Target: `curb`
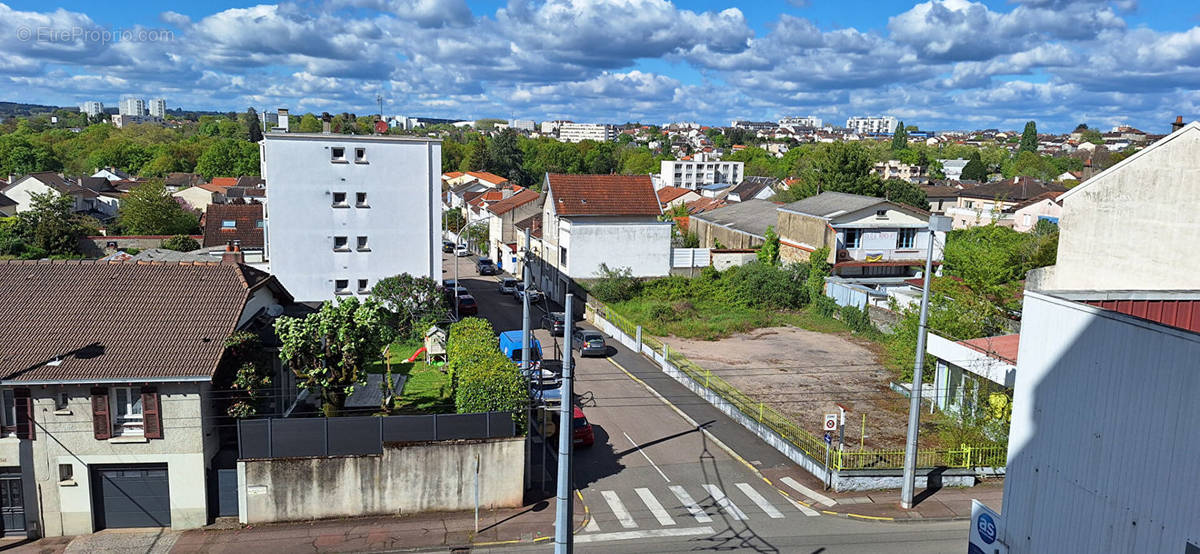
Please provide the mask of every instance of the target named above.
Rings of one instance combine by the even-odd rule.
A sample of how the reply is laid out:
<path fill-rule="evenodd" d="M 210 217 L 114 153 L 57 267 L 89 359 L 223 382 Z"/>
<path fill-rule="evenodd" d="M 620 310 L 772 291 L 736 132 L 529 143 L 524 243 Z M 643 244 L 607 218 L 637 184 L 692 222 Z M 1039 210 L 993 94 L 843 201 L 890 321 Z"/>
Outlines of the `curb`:
<path fill-rule="evenodd" d="M 702 433 L 733 458 L 745 466 L 755 475 L 776 491 L 790 500 L 812 509 L 818 509 L 813 504 L 799 500 L 776 485 L 766 477 L 754 466 L 731 448 L 726 445 L 706 429 L 701 429 Z M 820 513 L 875 522 L 892 522 L 929 521 L 952 520 L 948 518 L 903 518 L 899 519 L 888 516 L 874 516 L 845 512 L 841 512 L 819 509 Z M 642 380 L 635 376 L 620 364 L 610 357 L 607 360 L 633 380 L 644 387 L 653 395 L 673 410 L 691 425 L 699 427 L 697 422 L 663 396 Z M 955 520 L 964 518 L 952 518 Z"/>

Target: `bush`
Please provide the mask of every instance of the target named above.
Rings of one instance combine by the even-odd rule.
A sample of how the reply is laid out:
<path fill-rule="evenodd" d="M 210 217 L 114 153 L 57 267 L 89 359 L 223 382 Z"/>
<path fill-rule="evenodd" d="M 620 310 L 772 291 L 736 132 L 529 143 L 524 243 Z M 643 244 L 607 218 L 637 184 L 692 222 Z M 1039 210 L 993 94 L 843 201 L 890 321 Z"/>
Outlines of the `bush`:
<path fill-rule="evenodd" d="M 818 314 L 827 317 L 832 317 L 839 312 L 840 306 L 833 299 L 821 294 L 813 299 L 811 306 Z"/>
<path fill-rule="evenodd" d="M 869 317 L 868 312 L 860 309 L 854 306 L 842 306 L 839 311 L 841 320 L 856 333 L 866 333 L 876 330 Z"/>
<path fill-rule="evenodd" d="M 456 378 L 468 369 L 484 362 L 492 351 L 498 352 L 498 340 L 491 325 L 487 320 L 476 317 L 469 317 L 452 324 L 449 329 L 447 344 L 447 370 L 452 389 L 456 386 Z"/>
<path fill-rule="evenodd" d="M 182 252 L 190 252 L 201 248 L 201 245 L 194 239 L 187 235 L 175 235 L 161 242 L 161 248 Z"/>
<path fill-rule="evenodd" d="M 662 303 L 655 303 L 648 309 L 647 314 L 653 320 L 661 322 L 668 322 L 678 320 L 678 312 L 669 305 Z"/>
<path fill-rule="evenodd" d="M 775 309 L 794 309 L 803 306 L 809 296 L 805 293 L 802 283 L 793 281 L 791 273 L 777 266 L 756 261 L 745 265 L 729 269 L 723 278 L 728 289 L 732 291 L 734 304 L 749 307 Z"/>
<path fill-rule="evenodd" d="M 591 294 L 603 302 L 612 303 L 627 301 L 638 295 L 642 287 L 641 281 L 633 277 L 630 268 L 614 268 L 610 269 L 607 265 L 602 263 L 598 271 L 599 278 L 590 290 Z"/>
<path fill-rule="evenodd" d="M 455 405 L 457 413 L 506 412 L 512 413 L 519 429 L 523 429 L 526 417 L 525 407 L 528 397 L 524 382 L 516 365 L 493 346 L 492 351 L 471 366 L 461 370 L 454 396 Z"/>

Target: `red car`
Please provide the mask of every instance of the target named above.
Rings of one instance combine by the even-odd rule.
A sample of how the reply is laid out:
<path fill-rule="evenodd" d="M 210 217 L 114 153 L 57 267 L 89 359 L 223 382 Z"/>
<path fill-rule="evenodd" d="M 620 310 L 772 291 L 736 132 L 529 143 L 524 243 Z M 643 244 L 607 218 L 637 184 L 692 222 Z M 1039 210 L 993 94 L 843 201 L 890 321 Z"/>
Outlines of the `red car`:
<path fill-rule="evenodd" d="M 477 315 L 478 311 L 478 306 L 474 297 L 468 294 L 457 296 L 458 308 L 458 314 L 461 316 Z"/>
<path fill-rule="evenodd" d="M 581 408 L 577 406 L 573 406 L 573 443 L 575 446 L 586 447 L 592 446 L 594 442 L 594 435 L 592 427 L 586 418 Z"/>

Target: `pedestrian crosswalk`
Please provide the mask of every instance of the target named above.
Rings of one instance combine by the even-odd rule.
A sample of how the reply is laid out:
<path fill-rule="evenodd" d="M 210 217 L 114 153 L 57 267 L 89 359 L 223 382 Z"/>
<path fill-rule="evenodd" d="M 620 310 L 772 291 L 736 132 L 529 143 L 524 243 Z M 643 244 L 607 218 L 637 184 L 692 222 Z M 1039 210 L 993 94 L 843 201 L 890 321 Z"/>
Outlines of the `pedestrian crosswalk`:
<path fill-rule="evenodd" d="M 637 529 L 649 527 L 676 527 L 690 524 L 692 519 L 697 524 L 708 524 L 719 518 L 741 521 L 763 518 L 782 519 L 790 515 L 819 516 L 820 513 L 769 488 L 765 494 L 748 483 L 733 483 L 731 487 L 719 484 L 703 483 L 689 488 L 682 485 L 672 485 L 657 493 L 650 488 L 636 488 L 631 492 L 619 493 L 613 490 L 587 491 L 583 494 L 591 512 L 583 533 Z"/>

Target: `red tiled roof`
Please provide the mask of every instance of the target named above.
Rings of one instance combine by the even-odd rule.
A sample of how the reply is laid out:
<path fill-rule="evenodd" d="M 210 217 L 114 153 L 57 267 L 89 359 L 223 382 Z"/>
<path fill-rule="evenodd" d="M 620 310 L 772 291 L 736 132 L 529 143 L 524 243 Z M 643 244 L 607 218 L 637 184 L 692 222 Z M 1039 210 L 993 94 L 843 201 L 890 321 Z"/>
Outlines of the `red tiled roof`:
<path fill-rule="evenodd" d="M 497 185 L 508 181 L 509 180 L 499 176 L 488 172 L 466 172 L 466 174 L 481 180 Z"/>
<path fill-rule="evenodd" d="M 6 338 L 6 345 L 0 352 L 0 378 L 9 381 L 23 381 L 211 377 L 224 351 L 223 341 L 234 331 L 252 290 L 274 278 L 246 266 L 214 263 L 164 264 L 111 263 L 73 260 L 49 262 L 0 262 L 0 281 L 7 284 L 5 303 L 0 303 L 0 334 Z"/>
<path fill-rule="evenodd" d="M 214 177 L 209 184 L 217 186 L 222 187 L 236 186 L 238 183 L 238 178 L 234 177 Z"/>
<path fill-rule="evenodd" d="M 459 177 L 460 177 L 465 174 L 461 172 L 449 172 L 443 174 L 443 179 L 453 179 Z"/>
<path fill-rule="evenodd" d="M 725 198 L 712 198 L 702 197 L 702 198 L 688 202 L 686 206 L 688 213 L 693 215 L 702 213 L 726 206 L 726 202 Z"/>
<path fill-rule="evenodd" d="M 230 185 L 226 185 L 224 186 L 213 183 L 199 183 L 193 186 L 200 188 L 207 191 L 221 194 L 225 193 Z"/>
<path fill-rule="evenodd" d="M 522 220 L 514 224 L 516 228 L 528 231 L 533 238 L 542 239 L 542 214 L 539 213 Z"/>
<path fill-rule="evenodd" d="M 657 194 L 660 202 L 665 205 L 693 191 L 690 189 L 679 187 L 668 186 L 658 189 Z"/>
<path fill-rule="evenodd" d="M 556 213 L 561 216 L 661 216 L 661 208 L 649 175 L 584 175 L 546 174 Z"/>
<path fill-rule="evenodd" d="M 1062 195 L 1065 191 L 1048 191 L 1030 198 L 1027 200 L 1018 204 L 1011 209 L 1015 211 L 1032 205 L 1047 199 L 1056 200 L 1058 196 Z"/>
<path fill-rule="evenodd" d="M 205 218 L 203 247 L 208 247 L 226 245 L 230 240 L 239 240 L 242 248 L 262 248 L 264 244 L 264 230 L 256 225 L 263 219 L 263 204 L 252 204 L 213 204 L 208 207 Z M 235 222 L 235 228 L 223 228 L 222 223 L 226 220 L 231 220 Z"/>
<path fill-rule="evenodd" d="M 959 344 L 980 352 L 993 358 L 1013 364 L 1017 363 L 1020 334 L 998 336 L 977 338 L 957 342 Z"/>
<path fill-rule="evenodd" d="M 501 215 L 518 207 L 537 200 L 540 196 L 537 192 L 527 189 L 523 189 L 508 198 L 500 200 L 489 205 L 488 210 L 497 215 Z"/>

